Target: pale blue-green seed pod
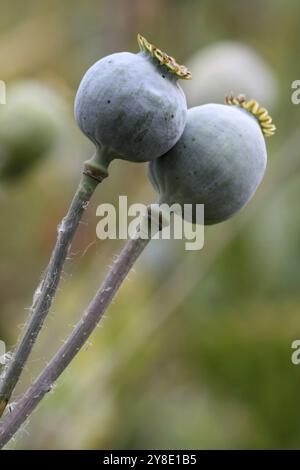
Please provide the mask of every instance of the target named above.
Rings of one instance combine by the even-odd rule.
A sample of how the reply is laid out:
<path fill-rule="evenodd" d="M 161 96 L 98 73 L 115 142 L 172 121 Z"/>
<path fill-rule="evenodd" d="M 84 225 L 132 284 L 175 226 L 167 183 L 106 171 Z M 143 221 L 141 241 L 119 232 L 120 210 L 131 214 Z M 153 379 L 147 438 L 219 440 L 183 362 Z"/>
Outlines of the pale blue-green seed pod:
<path fill-rule="evenodd" d="M 178 141 L 185 127 L 187 111 L 185 95 L 178 83 L 179 78 L 188 79 L 192 77 L 185 67 L 179 65 L 169 56 L 147 42 L 140 34 L 138 40 L 141 51 L 136 54 L 126 52 L 116 53 L 103 58 L 94 64 L 85 74 L 80 84 L 75 101 L 75 116 L 78 124 L 83 133 L 99 148 L 105 148 L 108 162 L 114 158 L 118 158 L 138 162 L 150 161 L 167 152 Z"/>
<path fill-rule="evenodd" d="M 274 132 L 275 128 L 265 108 L 260 108 L 254 100 L 247 101 L 241 95 L 238 99 L 230 97 L 225 105 L 215 104 L 209 104 L 189 109 L 186 126 L 183 135 L 174 147 L 167 154 L 149 164 L 149 175 L 154 187 L 159 192 L 160 202 L 171 204 L 204 204 L 204 224 L 215 224 L 227 220 L 240 210 L 252 198 L 264 175 L 267 161 L 267 154 L 264 135 L 270 135 Z"/>

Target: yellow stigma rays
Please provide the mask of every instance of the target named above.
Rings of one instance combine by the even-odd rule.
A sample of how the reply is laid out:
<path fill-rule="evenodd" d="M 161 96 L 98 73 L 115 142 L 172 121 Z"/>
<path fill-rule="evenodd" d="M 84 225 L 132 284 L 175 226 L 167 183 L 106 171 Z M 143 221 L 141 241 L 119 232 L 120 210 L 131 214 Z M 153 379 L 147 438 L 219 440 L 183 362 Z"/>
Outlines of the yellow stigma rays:
<path fill-rule="evenodd" d="M 169 70 L 169 71 L 173 73 L 182 79 L 188 80 L 192 78 L 191 72 L 183 65 L 178 64 L 175 59 L 148 42 L 144 37 L 138 34 L 137 38 L 138 44 L 141 50 L 150 53 L 151 56 L 158 60 L 159 64 L 166 66 Z"/>
<path fill-rule="evenodd" d="M 274 124 L 270 115 L 269 114 L 267 109 L 263 107 L 260 107 L 257 101 L 253 99 L 247 101 L 245 95 L 240 95 L 236 97 L 230 95 L 225 98 L 225 103 L 228 105 L 234 105 L 239 106 L 244 109 L 251 113 L 258 121 L 263 132 L 264 136 L 269 137 L 275 134 L 276 127 Z"/>

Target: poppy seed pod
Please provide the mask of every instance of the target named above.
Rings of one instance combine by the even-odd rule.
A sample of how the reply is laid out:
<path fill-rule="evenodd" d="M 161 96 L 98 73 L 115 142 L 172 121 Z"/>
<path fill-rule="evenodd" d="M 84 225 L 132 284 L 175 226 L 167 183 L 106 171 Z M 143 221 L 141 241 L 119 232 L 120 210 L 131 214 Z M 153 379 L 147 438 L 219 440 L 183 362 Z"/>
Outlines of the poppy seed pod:
<path fill-rule="evenodd" d="M 179 78 L 188 79 L 192 77 L 186 68 L 177 64 L 174 59 L 147 42 L 142 36 L 138 35 L 138 41 L 140 48 L 140 52 L 136 54 L 127 52 L 116 53 L 103 58 L 94 64 L 85 74 L 80 84 L 75 101 L 75 114 L 78 125 L 84 134 L 100 149 L 106 149 L 102 163 L 105 169 L 113 158 L 139 162 L 149 161 L 162 155 L 172 148 L 181 136 L 186 122 L 187 108 L 185 96 L 178 82 Z"/>
<path fill-rule="evenodd" d="M 160 195 L 160 203 L 175 204 L 204 204 L 204 223 L 208 225 L 225 221 L 236 213 L 251 199 L 262 179 L 266 168 L 267 156 L 264 135 L 271 135 L 276 130 L 265 108 L 260 108 L 255 100 L 247 101 L 241 96 L 237 98 L 229 97 L 226 105 L 210 104 L 192 108 L 188 111 L 187 122 L 183 135 L 174 147 L 167 154 L 149 164 L 149 174 L 151 182 Z M 195 214 L 192 221 L 195 222 Z"/>
<path fill-rule="evenodd" d="M 251 47 L 238 41 L 225 41 L 227 40 L 214 43 L 207 46 L 194 53 L 188 61 L 188 65 L 193 71 L 193 80 L 188 83 L 184 83 L 183 89 L 186 94 L 188 105 L 190 107 L 212 102 L 221 102 L 224 97 L 224 90 L 231 92 L 235 92 L 242 89 L 247 96 L 255 96 L 258 102 L 262 102 L 269 108 L 274 107 L 279 97 L 278 81 L 275 72 L 264 57 Z"/>
<path fill-rule="evenodd" d="M 9 86 L 7 96 L 7 104 L 0 107 L 0 177 L 5 180 L 11 180 L 20 176 L 27 172 L 38 161 L 44 158 L 52 147 L 59 137 L 64 109 L 64 103 L 60 96 L 46 85 L 38 81 L 24 80 L 13 84 Z"/>

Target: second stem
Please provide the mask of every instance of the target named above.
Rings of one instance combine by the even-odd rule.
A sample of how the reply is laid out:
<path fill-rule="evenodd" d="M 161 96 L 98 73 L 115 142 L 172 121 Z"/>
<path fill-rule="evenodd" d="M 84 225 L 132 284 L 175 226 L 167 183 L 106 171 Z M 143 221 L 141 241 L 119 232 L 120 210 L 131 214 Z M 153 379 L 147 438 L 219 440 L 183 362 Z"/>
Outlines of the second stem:
<path fill-rule="evenodd" d="M 13 411 L 4 418 L 0 425 L 0 448 L 2 448 L 11 438 L 23 423 L 31 414 L 47 392 L 51 390 L 53 384 L 67 367 L 86 341 L 97 325 L 124 280 L 137 259 L 149 242 L 151 238 L 143 238 L 135 237 L 128 241 L 93 299 L 84 314 L 62 346 L 55 355 L 33 384 L 17 403 Z M 143 221 L 148 223 L 148 217 Z"/>

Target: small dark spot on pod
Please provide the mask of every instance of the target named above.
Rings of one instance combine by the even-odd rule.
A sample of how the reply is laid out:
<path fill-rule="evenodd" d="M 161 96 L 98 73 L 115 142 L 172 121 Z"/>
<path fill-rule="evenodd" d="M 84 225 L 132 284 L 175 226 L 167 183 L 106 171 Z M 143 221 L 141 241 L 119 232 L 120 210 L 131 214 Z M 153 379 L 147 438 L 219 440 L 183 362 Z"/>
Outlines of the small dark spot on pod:
<path fill-rule="evenodd" d="M 110 104 L 111 102 L 111 100 L 107 100 L 107 103 Z"/>

